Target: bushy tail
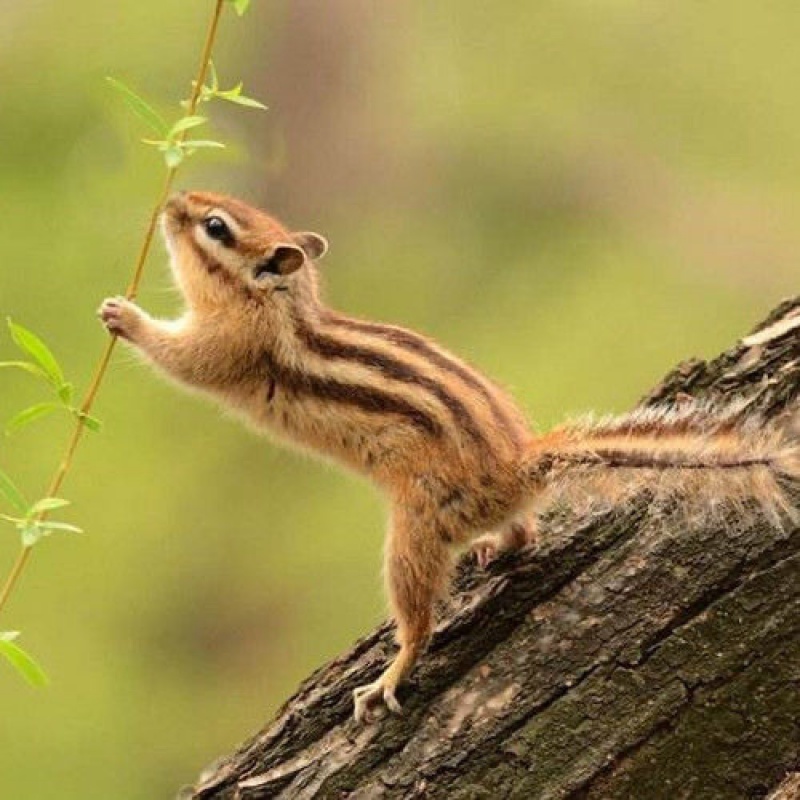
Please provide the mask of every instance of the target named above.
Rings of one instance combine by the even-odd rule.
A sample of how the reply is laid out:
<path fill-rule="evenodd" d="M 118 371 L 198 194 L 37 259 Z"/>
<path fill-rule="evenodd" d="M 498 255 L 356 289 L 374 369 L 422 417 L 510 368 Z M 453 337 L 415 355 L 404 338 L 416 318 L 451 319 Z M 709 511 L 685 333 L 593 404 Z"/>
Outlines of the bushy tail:
<path fill-rule="evenodd" d="M 601 419 L 587 418 L 566 424 L 533 443 L 525 467 L 527 480 L 547 505 L 566 505 L 579 513 L 621 506 L 636 497 L 645 497 L 652 511 L 671 510 L 706 521 L 719 513 L 734 511 L 765 514 L 777 525 L 800 522 L 800 438 L 789 427 L 769 422 L 738 404 L 722 408 L 700 403 L 688 403 L 671 407 L 647 408 L 623 416 Z"/>

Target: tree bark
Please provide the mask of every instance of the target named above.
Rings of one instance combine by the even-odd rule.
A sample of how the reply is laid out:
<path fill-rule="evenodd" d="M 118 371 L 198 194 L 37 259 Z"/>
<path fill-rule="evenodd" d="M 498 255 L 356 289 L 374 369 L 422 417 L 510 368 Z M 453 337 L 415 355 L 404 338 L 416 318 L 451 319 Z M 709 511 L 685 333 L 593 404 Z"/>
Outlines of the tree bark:
<path fill-rule="evenodd" d="M 796 770 L 800 761 L 800 527 L 778 528 L 755 516 L 690 526 L 652 518 L 642 506 L 578 522 L 553 521 L 538 548 L 499 560 L 484 573 L 465 558 L 459 566 L 453 596 L 427 652 L 400 694 L 406 713 L 363 727 L 352 721 L 352 689 L 375 678 L 394 650 L 391 625 L 383 625 L 338 659 L 314 673 L 259 734 L 210 768 L 184 796 L 203 800 L 229 798 L 405 798 L 636 799 L 798 797 Z M 745 397 L 770 418 L 797 414 L 800 391 L 800 300 L 783 302 L 755 332 L 709 363 L 694 359 L 677 367 L 642 402 L 648 404 L 674 401 L 684 395 L 721 401 Z"/>

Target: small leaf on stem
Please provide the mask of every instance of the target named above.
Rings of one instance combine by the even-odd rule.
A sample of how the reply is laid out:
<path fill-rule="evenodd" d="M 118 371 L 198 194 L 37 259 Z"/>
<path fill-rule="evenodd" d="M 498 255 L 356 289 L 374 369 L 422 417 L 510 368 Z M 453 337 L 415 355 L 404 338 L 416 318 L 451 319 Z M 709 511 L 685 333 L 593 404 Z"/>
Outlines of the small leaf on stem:
<path fill-rule="evenodd" d="M 239 16 L 243 16 L 249 8 L 250 4 L 250 0 L 230 0 Z"/>
<path fill-rule="evenodd" d="M 37 514 L 57 509 L 70 505 L 70 501 L 62 498 L 52 497 L 45 497 L 34 503 L 30 510 L 30 514 Z"/>
<path fill-rule="evenodd" d="M 6 500 L 11 505 L 18 511 L 23 514 L 28 514 L 28 504 L 23 495 L 6 473 L 0 470 L 0 493 Z"/>
<path fill-rule="evenodd" d="M 62 384 L 57 391 L 59 398 L 63 404 L 69 407 L 72 401 L 73 393 L 74 388 L 72 384 L 67 382 Z"/>
<path fill-rule="evenodd" d="M 15 431 L 36 420 L 48 415 L 60 407 L 58 404 L 51 402 L 39 403 L 24 409 L 12 417 L 6 425 L 5 431 L 8 436 Z"/>
<path fill-rule="evenodd" d="M 48 684 L 48 678 L 37 662 L 14 641 L 19 636 L 18 632 L 0 632 L 0 652 L 26 681 L 34 687 L 42 687 Z"/>
<path fill-rule="evenodd" d="M 174 140 L 179 133 L 201 125 L 207 121 L 207 117 L 198 116 L 186 116 L 178 120 L 170 129 L 167 135 L 167 140 Z"/>
<path fill-rule="evenodd" d="M 217 96 L 229 102 L 243 106 L 264 110 L 268 107 L 259 101 L 241 94 L 241 83 L 236 89 L 228 90 L 222 92 L 218 92 Z"/>
<path fill-rule="evenodd" d="M 21 369 L 41 378 L 48 379 L 48 377 L 43 370 L 33 363 L 21 361 L 5 361 L 0 363 L 0 368 L 5 368 L 9 367 Z"/>
<path fill-rule="evenodd" d="M 223 143 L 211 140 L 187 140 L 182 143 L 183 147 L 190 150 L 204 148 L 212 148 L 223 149 L 226 147 Z"/>
<path fill-rule="evenodd" d="M 102 421 L 95 417 L 87 413 L 81 411 L 77 409 L 73 409 L 76 418 L 80 420 L 86 428 L 93 432 L 98 433 L 102 431 Z"/>
<path fill-rule="evenodd" d="M 60 522 L 50 521 L 48 520 L 41 523 L 40 524 L 46 535 L 51 531 L 71 533 L 84 533 L 83 529 L 77 526 L 71 524 Z"/>
<path fill-rule="evenodd" d="M 30 548 L 37 544 L 40 539 L 44 537 L 48 533 L 38 523 L 28 520 L 24 520 L 17 526 L 20 534 L 23 547 Z"/>
<path fill-rule="evenodd" d="M 216 68 L 215 62 L 210 58 L 208 68 L 210 80 L 210 88 L 212 92 L 216 92 L 218 90 L 219 86 L 218 74 Z"/>
<path fill-rule="evenodd" d="M 169 145 L 163 149 L 165 162 L 168 168 L 173 169 L 177 168 L 180 165 L 184 158 L 185 154 L 182 148 L 177 145 Z"/>
<path fill-rule="evenodd" d="M 12 338 L 19 348 L 31 356 L 47 377 L 57 388 L 64 383 L 64 376 L 58 361 L 44 342 L 36 335 L 24 327 L 8 318 L 8 325 Z"/>
<path fill-rule="evenodd" d="M 162 115 L 158 112 L 145 100 L 122 82 L 112 77 L 105 78 L 109 84 L 122 95 L 123 99 L 132 111 L 155 132 L 165 137 L 169 129 L 169 125 Z"/>

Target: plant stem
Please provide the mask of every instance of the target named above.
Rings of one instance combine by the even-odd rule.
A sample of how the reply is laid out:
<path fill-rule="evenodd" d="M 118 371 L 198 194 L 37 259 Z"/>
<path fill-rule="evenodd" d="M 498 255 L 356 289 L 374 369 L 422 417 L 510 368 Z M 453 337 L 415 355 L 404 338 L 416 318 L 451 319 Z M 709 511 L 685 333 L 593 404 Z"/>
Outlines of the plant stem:
<path fill-rule="evenodd" d="M 23 545 L 20 550 L 17 557 L 0 594 L 0 609 L 4 606 L 27 562 L 32 547 Z"/>
<path fill-rule="evenodd" d="M 108 368 L 118 337 L 112 334 L 109 339 L 95 369 L 92 379 L 81 403 L 75 425 L 62 459 L 52 478 L 45 496 L 52 497 L 57 495 L 72 466 L 73 458 L 85 428 L 84 416 L 90 412 Z M 135 299 L 154 237 L 161 211 L 169 196 L 178 167 L 171 167 L 167 169 L 163 185 L 151 213 L 129 285 L 125 296 L 129 299 Z M 191 116 L 195 114 L 201 92 L 209 67 L 212 52 L 225 0 L 216 0 L 208 28 L 196 77 L 189 102 L 187 114 Z M 32 549 L 31 544 L 22 546 L 0 593 L 0 612 L 3 609 L 26 566 Z M 47 516 L 45 511 L 36 518 L 39 522 Z M 185 131 L 178 136 L 181 141 L 185 138 Z"/>

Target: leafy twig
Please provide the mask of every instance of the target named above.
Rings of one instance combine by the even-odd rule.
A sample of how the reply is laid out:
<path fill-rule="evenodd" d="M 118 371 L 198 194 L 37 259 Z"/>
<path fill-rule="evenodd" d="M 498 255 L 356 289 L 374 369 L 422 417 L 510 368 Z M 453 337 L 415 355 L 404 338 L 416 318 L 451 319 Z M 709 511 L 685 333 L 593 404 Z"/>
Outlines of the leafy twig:
<path fill-rule="evenodd" d="M 31 503 L 6 473 L 0 471 L 0 497 L 13 509 L 13 514 L 0 514 L 0 518 L 15 525 L 21 537 L 21 549 L 0 592 L 0 612 L 4 608 L 28 562 L 34 545 L 44 537 L 56 532 L 80 532 L 79 528 L 69 523 L 48 519 L 51 513 L 68 505 L 68 501 L 58 496 L 62 485 L 71 468 L 76 450 L 85 428 L 98 431 L 100 424 L 91 411 L 112 356 L 117 337 L 111 336 L 97 364 L 87 391 L 79 405 L 73 405 L 73 386 L 67 381 L 55 356 L 40 338 L 22 326 L 9 320 L 9 327 L 13 340 L 29 360 L 0 362 L 0 368 L 20 369 L 45 381 L 55 394 L 55 400 L 36 404 L 16 414 L 7 425 L 7 431 L 15 430 L 60 408 L 66 408 L 76 421 L 61 461 L 54 473 L 44 497 Z M 149 103 L 118 79 L 108 78 L 109 82 L 121 95 L 127 105 L 159 138 L 146 140 L 162 152 L 167 168 L 163 183 L 151 212 L 126 293 L 127 299 L 133 299 L 137 293 L 161 211 L 170 193 L 177 169 L 185 158 L 200 149 L 224 147 L 222 143 L 207 139 L 188 139 L 187 134 L 205 124 L 208 119 L 197 114 L 198 104 L 217 98 L 241 105 L 263 108 L 262 104 L 243 95 L 241 83 L 228 90 L 220 90 L 216 72 L 211 62 L 211 56 L 222 12 L 226 3 L 230 3 L 240 17 L 249 9 L 250 0 L 214 0 L 214 5 L 190 98 L 182 103 L 185 113 L 171 124 Z M 48 680 L 40 667 L 17 643 L 18 631 L 0 631 L 0 654 L 32 685 L 43 686 Z M 211 84 L 206 86 L 206 78 L 211 71 Z"/>

